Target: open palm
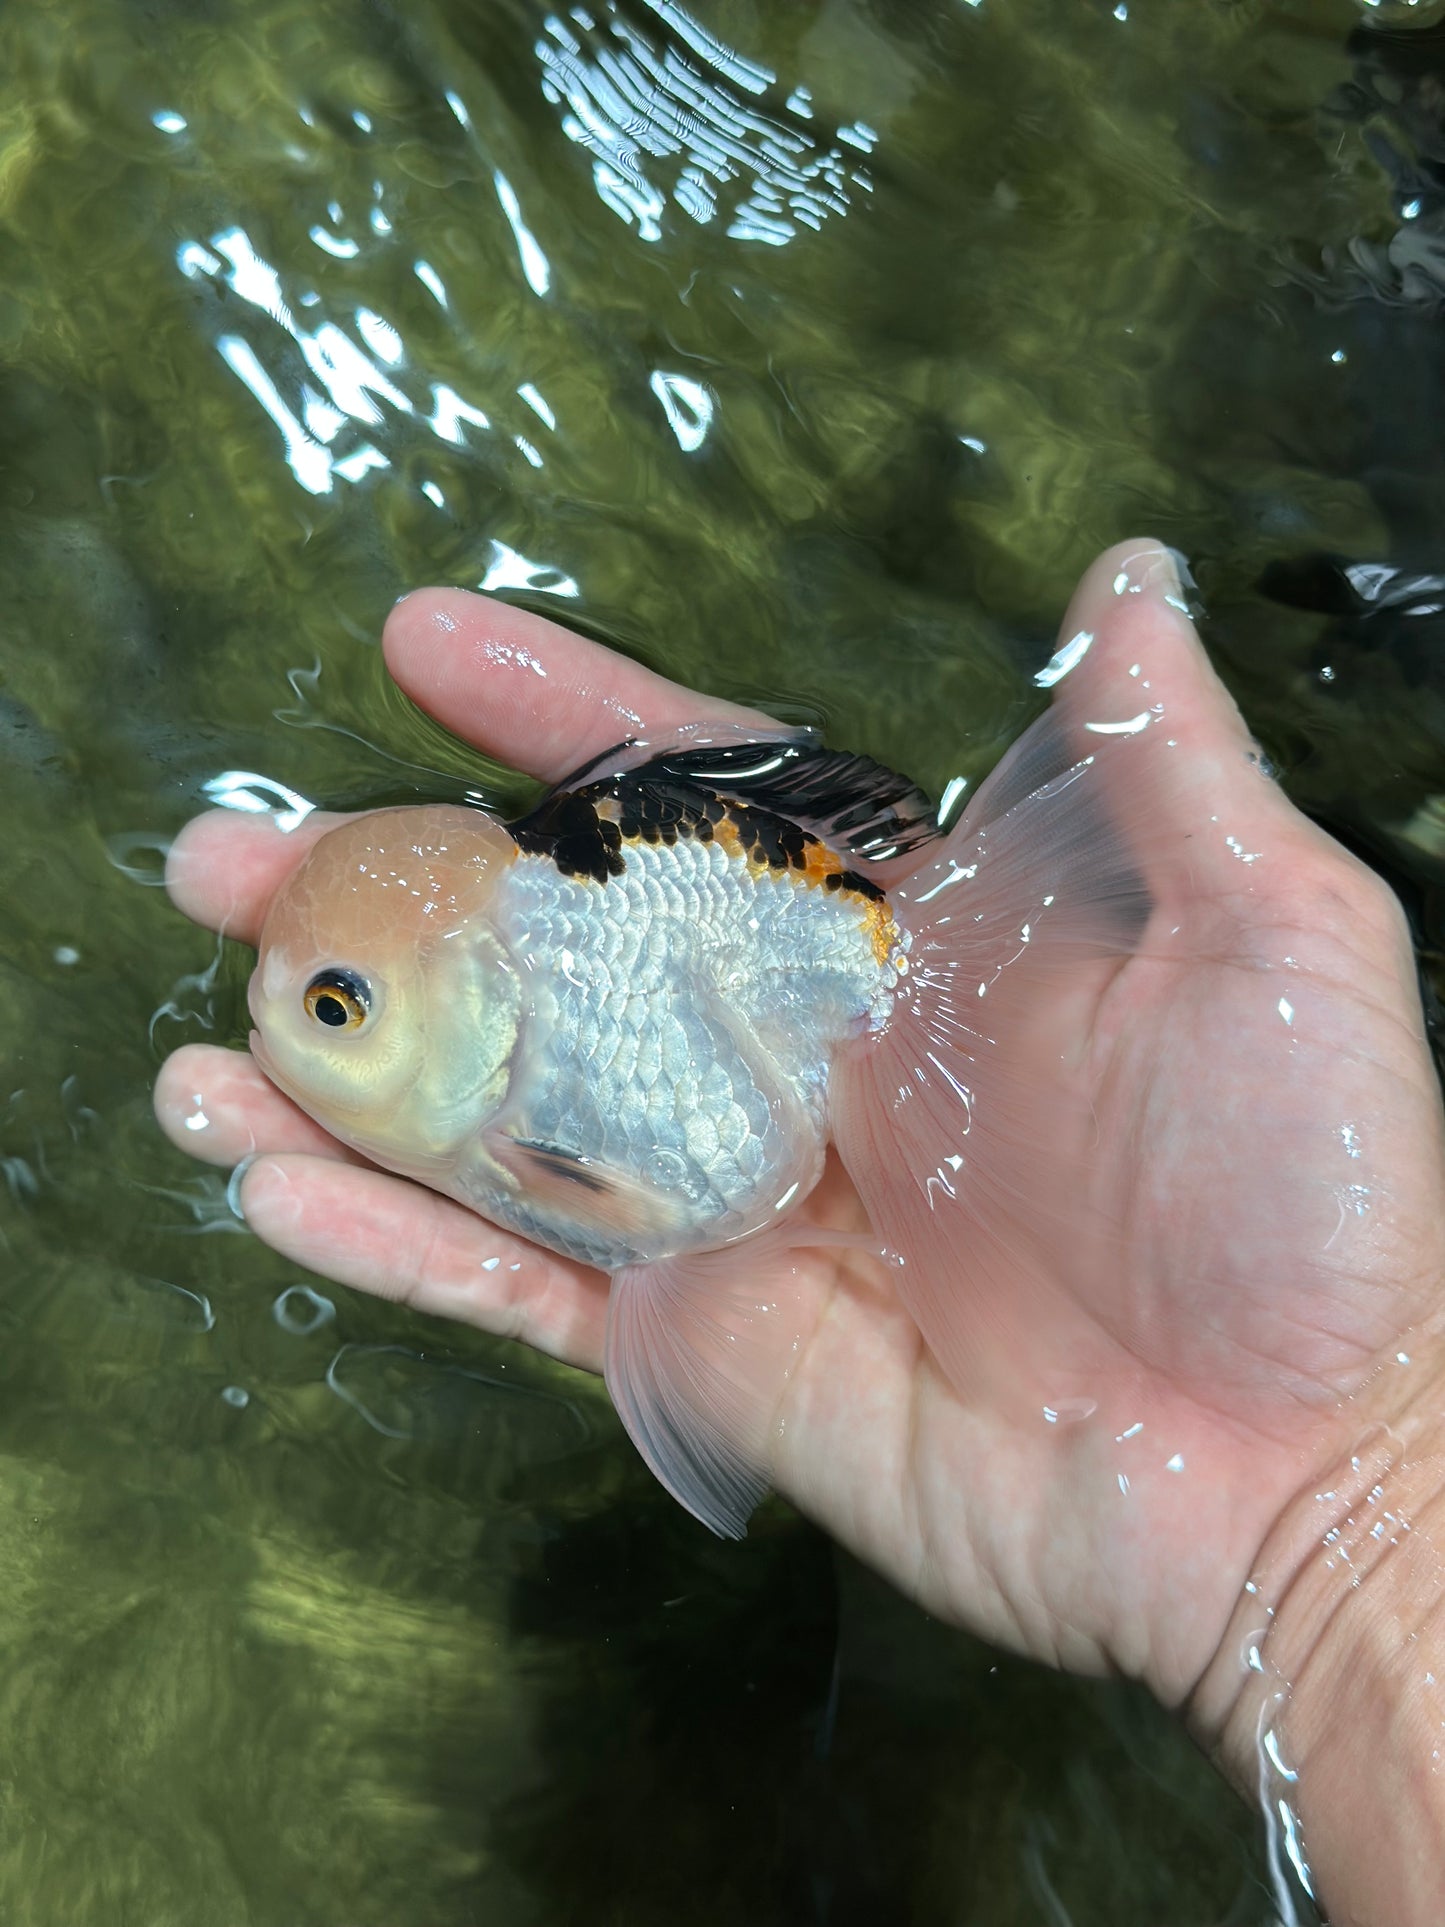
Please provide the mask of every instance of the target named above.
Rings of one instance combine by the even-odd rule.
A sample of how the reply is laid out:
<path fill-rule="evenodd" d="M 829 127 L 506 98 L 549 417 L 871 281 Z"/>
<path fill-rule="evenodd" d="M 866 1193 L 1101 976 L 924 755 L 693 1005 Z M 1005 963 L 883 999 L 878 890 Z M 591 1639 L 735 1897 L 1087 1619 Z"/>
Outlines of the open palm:
<path fill-rule="evenodd" d="M 1009 1241 L 957 1239 L 956 1286 L 970 1343 L 946 1378 L 899 1302 L 890 1268 L 849 1244 L 799 1250 L 793 1270 L 804 1341 L 767 1434 L 771 1476 L 798 1505 L 938 1613 L 1065 1666 L 1128 1670 L 1173 1703 L 1189 1693 L 1212 1655 L 1265 1536 L 1285 1507 L 1361 1428 L 1361 1397 L 1390 1412 L 1379 1362 L 1422 1358 L 1445 1257 L 1445 1149 L 1404 922 L 1384 885 L 1290 807 L 1259 769 L 1244 728 L 1173 598 L 1170 567 L 1152 544 L 1130 543 L 1100 559 L 1081 585 L 1063 632 L 1094 639 L 1054 698 L 1078 723 L 1146 708 L 1162 718 L 1117 798 L 1155 907 L 1132 955 L 1083 967 L 1030 1017 L 1058 1070 L 1058 1105 L 1036 1108 L 1010 1184 L 1029 1259 L 1014 1265 Z M 240 1192 L 254 1231 L 297 1262 L 349 1284 L 517 1338 L 585 1369 L 601 1365 L 607 1279 L 497 1231 L 451 1202 L 363 1164 L 282 1097 L 244 1055 L 191 1046 L 167 1062 L 156 1093 L 161 1122 L 187 1151 L 226 1165 L 256 1153 Z M 400 685 L 444 723 L 489 752 L 550 780 L 627 735 L 703 720 L 763 720 L 681 689 L 550 624 L 463 592 L 425 591 L 398 605 L 385 632 L 387 660 Z M 191 824 L 171 853 L 170 888 L 188 915 L 252 942 L 275 888 L 333 819 L 315 815 L 287 835 L 269 822 L 218 813 Z M 847 1232 L 867 1228 L 858 1194 L 834 1159 L 811 1205 L 814 1219 Z"/>

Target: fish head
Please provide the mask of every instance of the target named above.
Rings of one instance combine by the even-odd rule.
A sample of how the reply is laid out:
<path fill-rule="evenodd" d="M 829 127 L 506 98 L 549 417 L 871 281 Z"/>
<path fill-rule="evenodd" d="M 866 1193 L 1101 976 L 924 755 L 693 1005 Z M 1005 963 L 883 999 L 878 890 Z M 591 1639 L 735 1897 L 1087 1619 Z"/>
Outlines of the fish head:
<path fill-rule="evenodd" d="M 278 891 L 267 912 L 249 992 L 253 1054 L 268 1077 L 327 1130 L 388 1166 L 433 1182 L 446 1173 L 462 1144 L 502 1099 L 522 1020 L 522 980 L 493 925 L 498 890 L 518 852 L 511 836 L 481 810 L 446 805 L 378 810 L 350 820 L 322 836 Z"/>

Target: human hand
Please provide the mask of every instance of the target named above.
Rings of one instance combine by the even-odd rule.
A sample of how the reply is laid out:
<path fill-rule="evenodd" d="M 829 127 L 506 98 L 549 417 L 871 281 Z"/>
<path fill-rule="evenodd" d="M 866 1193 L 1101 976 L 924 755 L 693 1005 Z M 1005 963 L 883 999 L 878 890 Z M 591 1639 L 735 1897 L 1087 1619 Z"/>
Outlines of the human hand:
<path fill-rule="evenodd" d="M 1136 1674 L 1173 1705 L 1196 1690 L 1278 1525 L 1378 1417 L 1389 1423 L 1436 1371 L 1441 1340 L 1425 1332 L 1443 1275 L 1445 1168 L 1438 1089 L 1426 1049 L 1404 920 L 1385 886 L 1294 810 L 1251 761 L 1247 733 L 1170 594 L 1170 566 L 1151 544 L 1130 543 L 1100 559 L 1081 585 L 1062 634 L 1092 631 L 1095 642 L 1055 696 L 1086 714 L 1148 685 L 1174 752 L 1149 763 L 1140 852 L 1157 905 L 1136 955 L 1093 974 L 1060 1005 L 1070 1086 L 1096 1119 L 1097 1155 L 1079 1167 L 1055 1157 L 1047 1117 L 1037 1120 L 1039 1210 L 1058 1230 L 1048 1273 L 1002 1277 L 960 1246 L 957 1287 L 976 1329 L 977 1379 L 962 1392 L 938 1370 L 896 1298 L 888 1268 L 856 1249 L 823 1247 L 797 1256 L 806 1337 L 771 1427 L 771 1477 L 804 1510 L 937 1613 L 1059 1665 Z M 223 1165 L 254 1155 L 239 1191 L 248 1224 L 290 1259 L 349 1284 L 524 1341 L 591 1371 L 600 1365 L 607 1279 L 497 1231 L 457 1205 L 362 1163 L 283 1098 L 244 1055 L 191 1046 L 168 1061 L 156 1091 L 160 1118 L 181 1148 Z M 627 735 L 701 721 L 762 719 L 684 691 L 544 621 L 458 591 L 421 591 L 394 610 L 384 637 L 388 665 L 406 693 L 488 753 L 552 780 Z M 217 812 L 190 825 L 173 848 L 168 879 L 178 904 L 199 921 L 254 943 L 271 894 L 333 818 L 315 815 L 287 834 L 269 822 Z M 812 1199 L 811 1216 L 846 1231 L 864 1227 L 859 1198 L 835 1161 Z M 1217 1732 L 1229 1707 L 1200 1717 Z M 1402 1351 L 1411 1367 L 1379 1370 Z"/>

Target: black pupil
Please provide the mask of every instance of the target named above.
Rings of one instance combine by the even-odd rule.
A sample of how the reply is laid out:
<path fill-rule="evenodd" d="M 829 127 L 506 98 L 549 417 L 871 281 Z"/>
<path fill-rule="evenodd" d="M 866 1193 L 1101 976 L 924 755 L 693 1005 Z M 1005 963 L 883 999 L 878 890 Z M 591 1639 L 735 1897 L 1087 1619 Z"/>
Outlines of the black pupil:
<path fill-rule="evenodd" d="M 349 1014 L 345 1005 L 335 994 L 323 993 L 316 998 L 314 1009 L 318 1020 L 331 1027 L 341 1027 L 347 1023 Z"/>

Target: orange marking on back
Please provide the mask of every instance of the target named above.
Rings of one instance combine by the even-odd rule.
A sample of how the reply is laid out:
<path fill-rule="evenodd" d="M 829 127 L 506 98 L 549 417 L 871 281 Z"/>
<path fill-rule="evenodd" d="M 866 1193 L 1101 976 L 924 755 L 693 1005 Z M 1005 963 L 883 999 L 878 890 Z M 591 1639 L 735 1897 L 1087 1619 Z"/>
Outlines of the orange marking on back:
<path fill-rule="evenodd" d="M 875 961 L 881 965 L 897 961 L 902 942 L 901 933 L 887 900 L 883 899 L 863 899 Z"/>
<path fill-rule="evenodd" d="M 724 815 L 713 827 L 713 838 L 726 852 L 731 857 L 744 857 L 747 861 L 750 869 L 755 875 L 770 866 L 755 861 L 746 851 L 737 827 L 730 815 Z"/>
<path fill-rule="evenodd" d="M 753 876 L 765 873 L 790 876 L 807 888 L 825 888 L 827 878 L 844 873 L 850 866 L 835 852 L 815 837 L 806 837 L 803 865 L 772 864 L 746 850 L 733 819 L 726 814 L 714 827 L 714 839 L 732 856 L 744 857 Z M 894 958 L 900 943 L 900 931 L 886 898 L 872 898 L 843 884 L 831 894 L 860 908 L 876 962 L 882 965 Z"/>
<path fill-rule="evenodd" d="M 828 879 L 845 873 L 850 865 L 817 838 L 805 835 L 802 862 L 774 861 L 748 847 L 735 819 L 727 812 L 711 825 L 711 837 L 730 859 L 743 859 L 752 877 L 773 876 L 794 881 L 800 888 L 826 888 Z M 876 962 L 881 965 L 895 963 L 900 952 L 901 933 L 886 898 L 873 897 L 842 883 L 828 893 L 862 911 L 862 921 Z M 598 813 L 615 821 L 621 813 L 607 799 L 597 805 Z M 623 846 L 641 847 L 651 841 L 644 833 L 623 836 Z"/>

